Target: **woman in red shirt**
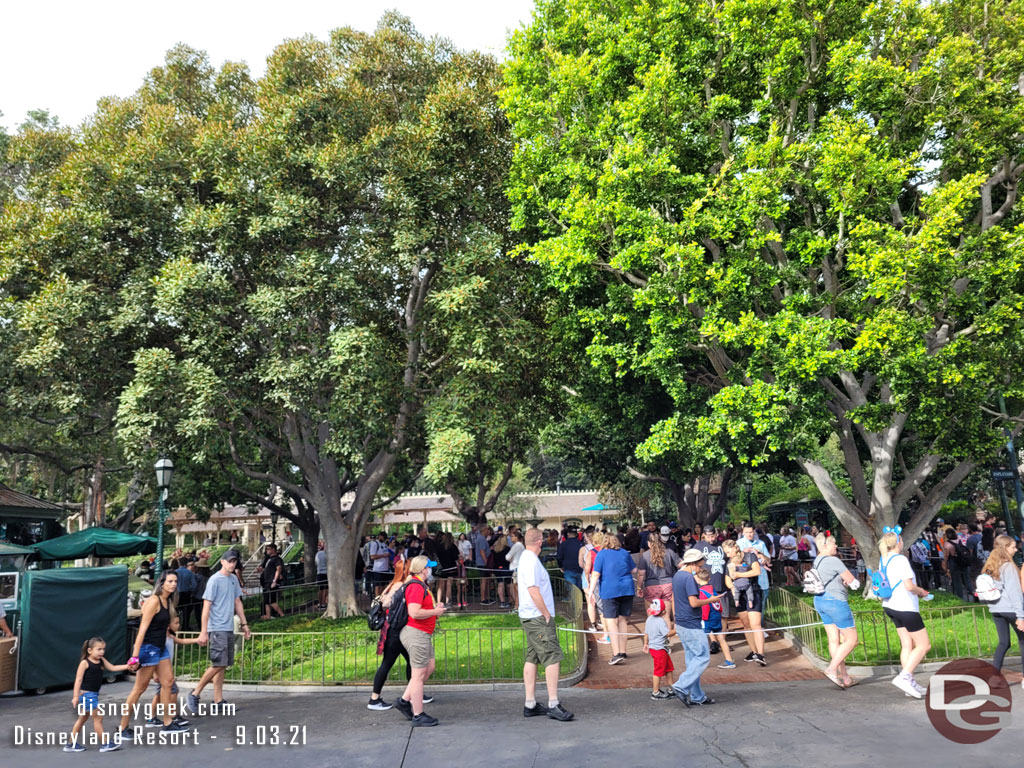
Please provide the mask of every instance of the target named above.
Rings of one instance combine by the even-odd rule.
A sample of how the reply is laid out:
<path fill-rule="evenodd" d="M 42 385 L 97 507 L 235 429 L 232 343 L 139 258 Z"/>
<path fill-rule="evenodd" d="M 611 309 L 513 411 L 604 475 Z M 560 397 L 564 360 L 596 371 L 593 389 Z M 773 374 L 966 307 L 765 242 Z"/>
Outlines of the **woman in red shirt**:
<path fill-rule="evenodd" d="M 444 602 L 436 604 L 426 584 L 438 563 L 421 554 L 408 563 L 409 576 L 404 592 L 408 615 L 407 625 L 401 629 L 400 639 L 409 656 L 412 672 L 412 676 L 403 695 L 394 706 L 416 727 L 436 726 L 439 721 L 423 712 L 423 687 L 435 668 L 434 651 L 432 639 L 438 616 L 443 615 L 446 609 Z"/>

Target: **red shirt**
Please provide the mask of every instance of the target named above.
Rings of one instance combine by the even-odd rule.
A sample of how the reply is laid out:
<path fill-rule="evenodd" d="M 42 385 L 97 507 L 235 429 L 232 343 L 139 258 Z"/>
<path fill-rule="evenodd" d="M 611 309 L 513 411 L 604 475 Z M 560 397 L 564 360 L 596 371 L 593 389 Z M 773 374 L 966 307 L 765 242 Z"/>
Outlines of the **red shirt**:
<path fill-rule="evenodd" d="M 405 589 L 405 598 L 407 606 L 417 602 L 423 609 L 428 610 L 434 608 L 434 602 L 432 596 L 426 586 L 418 577 L 414 576 Z M 432 616 L 426 619 L 415 619 L 410 615 L 406 624 L 429 634 L 433 634 L 437 620 L 437 616 Z"/>

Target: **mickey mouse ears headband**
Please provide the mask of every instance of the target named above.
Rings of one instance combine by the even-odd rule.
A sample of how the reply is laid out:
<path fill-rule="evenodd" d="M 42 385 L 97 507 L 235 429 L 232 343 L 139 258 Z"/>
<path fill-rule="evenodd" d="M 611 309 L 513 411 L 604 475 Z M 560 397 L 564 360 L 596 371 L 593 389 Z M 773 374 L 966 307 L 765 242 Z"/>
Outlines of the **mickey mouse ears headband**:
<path fill-rule="evenodd" d="M 898 525 L 894 527 L 885 526 L 883 529 L 883 535 L 886 535 L 892 533 L 896 534 L 897 536 L 901 535 L 903 528 Z"/>

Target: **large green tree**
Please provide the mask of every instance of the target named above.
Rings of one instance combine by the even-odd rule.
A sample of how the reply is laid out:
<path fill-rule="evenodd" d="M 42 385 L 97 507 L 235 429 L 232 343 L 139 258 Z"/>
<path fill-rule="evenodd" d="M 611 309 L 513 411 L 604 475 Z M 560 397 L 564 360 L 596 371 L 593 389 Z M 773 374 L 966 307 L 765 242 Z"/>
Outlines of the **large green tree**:
<path fill-rule="evenodd" d="M 992 456 L 1003 437 L 994 397 L 1005 392 L 1018 421 L 1022 403 L 1024 278 L 1018 188 L 1024 166 L 1024 4 L 1017 0 L 995 4 L 976 0 L 828 0 L 645 0 L 541 0 L 533 24 L 514 36 L 504 99 L 517 142 L 511 189 L 516 224 L 536 234 L 531 253 L 569 291 L 604 277 L 602 300 L 580 308 L 594 324 L 591 353 L 610 367 L 653 372 L 680 405 L 679 415 L 663 421 L 648 444 L 650 458 L 694 439 L 713 454 L 723 439 L 743 462 L 758 465 L 777 452 L 796 458 L 848 530 L 869 546 L 914 498 L 907 534 L 916 535 L 973 467 Z M 820 460 L 821 445 L 838 434 L 850 483 L 848 494 Z M 690 408 L 697 388 L 711 408 Z"/>
<path fill-rule="evenodd" d="M 174 210 L 183 246 L 172 251 L 151 284 L 153 319 L 171 332 L 170 342 L 141 350 L 134 360 L 135 379 L 122 394 L 119 413 L 120 436 L 138 452 L 150 444 L 177 445 L 201 463 L 207 443 L 222 439 L 233 461 L 250 480 L 277 487 L 315 511 L 328 551 L 329 617 L 356 611 L 353 577 L 360 538 L 379 493 L 423 442 L 423 409 L 474 353 L 459 347 L 444 308 L 461 301 L 468 306 L 499 287 L 477 283 L 507 261 L 507 203 L 502 190 L 512 146 L 496 95 L 500 79 L 496 62 L 487 56 L 455 50 L 444 40 L 422 38 L 402 16 L 386 15 L 373 35 L 341 28 L 325 42 L 309 38 L 283 43 L 270 57 L 264 78 L 240 84 L 233 109 L 220 109 L 219 75 L 204 70 L 188 92 L 193 101 L 168 100 L 168 116 L 188 126 L 198 119 L 186 151 L 192 195 Z M 178 74 L 168 67 L 160 77 L 174 81 Z"/>

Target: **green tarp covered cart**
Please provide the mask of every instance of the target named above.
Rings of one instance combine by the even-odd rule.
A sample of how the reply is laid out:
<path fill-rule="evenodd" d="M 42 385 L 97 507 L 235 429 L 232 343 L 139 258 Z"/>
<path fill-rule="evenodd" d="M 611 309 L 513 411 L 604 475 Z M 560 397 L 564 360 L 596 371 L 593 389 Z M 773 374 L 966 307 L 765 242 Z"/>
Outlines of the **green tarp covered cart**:
<path fill-rule="evenodd" d="M 24 690 L 36 690 L 73 684 L 83 643 L 91 637 L 100 636 L 106 641 L 106 657 L 114 664 L 124 664 L 127 658 L 126 598 L 128 583 L 128 571 L 123 565 L 98 568 L 66 568 L 25 572 L 20 601 L 21 614 L 20 655 L 18 666 L 18 687 Z"/>
<path fill-rule="evenodd" d="M 63 536 L 38 543 L 32 546 L 42 560 L 73 560 L 91 556 L 104 557 L 118 557 L 139 554 L 151 554 L 156 552 L 157 540 L 152 537 L 135 535 L 105 528 L 91 527 Z"/>

